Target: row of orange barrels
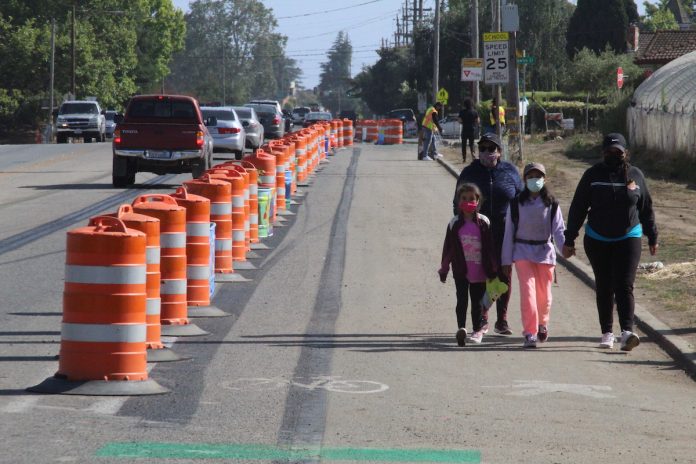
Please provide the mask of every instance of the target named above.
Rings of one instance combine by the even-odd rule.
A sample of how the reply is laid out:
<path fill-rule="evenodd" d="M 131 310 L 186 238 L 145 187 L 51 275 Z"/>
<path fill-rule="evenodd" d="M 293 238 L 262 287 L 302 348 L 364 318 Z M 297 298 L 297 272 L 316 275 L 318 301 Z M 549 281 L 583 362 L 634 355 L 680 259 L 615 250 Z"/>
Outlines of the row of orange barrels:
<path fill-rule="evenodd" d="M 397 119 L 385 119 L 383 120 L 357 120 L 355 126 L 355 136 L 357 140 L 361 140 L 367 142 L 372 142 L 385 145 L 403 144 L 403 124 L 401 120 Z"/>
<path fill-rule="evenodd" d="M 289 207 L 322 162 L 337 149 L 353 143 L 352 124 L 338 119 L 316 124 L 273 141 L 240 160 L 230 161 L 212 167 L 200 178 L 185 182 L 171 194 L 148 194 L 139 196 L 130 204 L 121 205 L 116 212 L 91 218 L 87 226 L 68 231 L 58 373 L 28 390 L 33 392 L 90 395 L 138 395 L 159 394 L 169 392 L 148 376 L 146 363 L 182 360 L 180 356 L 163 344 L 162 336 L 199 336 L 209 334 L 190 321 L 198 317 L 222 317 L 230 315 L 211 304 L 216 282 L 246 281 L 235 271 L 256 268 L 247 260 L 266 247 L 261 240 L 272 235 L 274 225 L 285 221 L 284 216 L 293 214 Z"/>

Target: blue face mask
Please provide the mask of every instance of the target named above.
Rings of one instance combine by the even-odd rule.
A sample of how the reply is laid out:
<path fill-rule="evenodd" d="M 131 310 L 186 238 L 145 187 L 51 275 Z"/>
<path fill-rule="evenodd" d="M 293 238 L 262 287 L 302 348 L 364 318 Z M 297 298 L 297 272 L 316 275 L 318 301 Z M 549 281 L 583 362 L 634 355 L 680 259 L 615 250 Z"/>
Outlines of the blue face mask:
<path fill-rule="evenodd" d="M 539 192 L 543 187 L 544 185 L 544 179 L 543 177 L 541 178 L 528 178 L 526 181 L 526 185 L 528 190 L 535 193 Z"/>

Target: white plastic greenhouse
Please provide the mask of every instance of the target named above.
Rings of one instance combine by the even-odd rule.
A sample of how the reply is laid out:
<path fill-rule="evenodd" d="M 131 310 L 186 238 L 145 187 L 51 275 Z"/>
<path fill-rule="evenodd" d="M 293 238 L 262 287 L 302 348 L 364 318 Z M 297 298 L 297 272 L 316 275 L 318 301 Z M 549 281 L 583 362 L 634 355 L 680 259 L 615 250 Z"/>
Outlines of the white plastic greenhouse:
<path fill-rule="evenodd" d="M 632 104 L 627 113 L 629 140 L 631 146 L 651 149 L 665 153 L 677 153 L 692 157 L 696 155 L 696 52 L 691 52 L 666 64 L 657 70 L 638 87 L 634 93 Z"/>

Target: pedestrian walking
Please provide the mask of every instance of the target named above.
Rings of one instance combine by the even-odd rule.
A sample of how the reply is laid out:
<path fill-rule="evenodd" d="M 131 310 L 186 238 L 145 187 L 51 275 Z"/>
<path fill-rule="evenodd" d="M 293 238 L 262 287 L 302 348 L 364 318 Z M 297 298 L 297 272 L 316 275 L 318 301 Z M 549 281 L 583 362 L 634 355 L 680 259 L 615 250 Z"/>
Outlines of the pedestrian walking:
<path fill-rule="evenodd" d="M 643 174 L 640 169 L 629 164 L 629 155 L 625 138 L 620 133 L 611 133 L 604 137 L 602 145 L 603 160 L 586 170 L 579 182 L 570 207 L 563 251 L 563 256 L 570 259 L 575 253 L 575 241 L 586 218 L 584 248 L 593 270 L 596 287 L 596 301 L 601 333 L 600 348 L 612 349 L 615 341 L 613 330 L 613 309 L 615 301 L 621 330 L 620 344 L 621 350 L 630 351 L 640 344 L 639 337 L 633 333 L 634 321 L 634 303 L 633 286 L 641 254 L 641 236 L 647 235 L 650 254 L 655 255 L 658 248 L 658 236 L 650 194 Z"/>
<path fill-rule="evenodd" d="M 496 276 L 497 267 L 493 246 L 489 219 L 479 212 L 481 193 L 476 184 L 464 183 L 458 187 L 456 195 L 457 201 L 457 212 L 448 224 L 443 247 L 441 265 L 438 271 L 441 282 L 445 283 L 450 267 L 455 281 L 457 302 L 456 313 L 458 328 L 456 335 L 458 346 L 465 346 L 467 336 L 466 325 L 466 318 L 469 296 L 471 300 L 471 315 L 473 332 L 469 340 L 476 344 L 480 344 L 484 335 L 483 328 L 482 299 L 486 290 L 486 280 Z"/>
<path fill-rule="evenodd" d="M 505 129 L 506 119 L 506 115 L 504 106 L 499 106 L 497 98 L 493 98 L 491 103 L 490 120 L 491 128 L 490 132 L 496 132 L 497 121 L 500 120 L 501 130 L 501 136 Z"/>
<path fill-rule="evenodd" d="M 505 229 L 505 217 L 509 202 L 523 190 L 522 182 L 517 168 L 509 162 L 501 160 L 502 144 L 500 137 L 494 133 L 485 133 L 478 142 L 479 157 L 463 169 L 457 181 L 457 188 L 463 183 L 474 183 L 482 193 L 482 199 L 480 209 L 481 213 L 488 217 L 490 221 L 497 269 L 500 280 L 508 286 L 508 290 L 496 302 L 497 319 L 494 328 L 496 333 L 506 335 L 512 335 L 507 318 L 507 309 L 510 296 L 510 278 L 501 271 L 501 252 Z M 488 313 L 484 311 L 484 334 L 488 329 Z M 458 199 L 455 194 L 453 209 L 457 210 Z"/>
<path fill-rule="evenodd" d="M 536 348 L 537 342 L 542 343 L 547 340 L 550 313 L 552 301 L 552 285 L 556 261 L 556 248 L 560 253 L 565 242 L 564 235 L 565 226 L 560 208 L 546 185 L 546 169 L 542 163 L 530 163 L 523 169 L 524 189 L 516 198 L 511 201 L 506 214 L 505 229 L 501 260 L 503 273 L 510 276 L 514 264 L 519 283 L 521 306 L 520 305 L 525 348 Z"/>
<path fill-rule="evenodd" d="M 472 162 L 475 158 L 474 148 L 475 142 L 479 135 L 479 130 L 480 120 L 478 112 L 474 109 L 472 100 L 468 98 L 464 100 L 464 108 L 459 112 L 458 119 L 461 125 L 462 158 L 464 163 L 466 163 L 467 156 L 466 149 L 469 146 Z"/>
<path fill-rule="evenodd" d="M 423 141 L 423 146 L 420 158 L 422 160 L 432 161 L 436 157 L 442 157 L 442 155 L 437 152 L 437 147 L 435 141 L 435 133 L 439 133 L 442 134 L 442 129 L 439 123 L 439 114 L 442 110 L 442 103 L 437 101 L 434 105 L 428 108 L 422 121 Z M 428 156 L 432 147 L 433 157 Z"/>

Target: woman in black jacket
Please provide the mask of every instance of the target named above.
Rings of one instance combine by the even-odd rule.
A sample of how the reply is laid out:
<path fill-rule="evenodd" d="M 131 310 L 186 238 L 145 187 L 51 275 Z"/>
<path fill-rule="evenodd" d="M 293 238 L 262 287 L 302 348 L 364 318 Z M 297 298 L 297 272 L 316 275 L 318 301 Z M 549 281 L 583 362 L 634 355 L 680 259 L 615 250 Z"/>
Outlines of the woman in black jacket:
<path fill-rule="evenodd" d="M 638 336 L 633 333 L 634 317 L 634 302 L 633 287 L 641 252 L 641 236 L 647 235 L 651 256 L 657 252 L 657 232 L 650 194 L 643 173 L 637 168 L 629 164 L 625 138 L 621 134 L 613 133 L 605 136 L 602 147 L 604 160 L 588 169 L 581 178 L 570 207 L 563 251 L 563 256 L 568 259 L 575 254 L 574 242 L 586 217 L 584 248 L 592 266 L 595 277 L 597 307 L 602 334 L 599 347 L 611 349 L 614 343 L 613 324 L 613 306 L 615 300 L 621 331 L 621 350 L 630 351 L 640 343 Z"/>

